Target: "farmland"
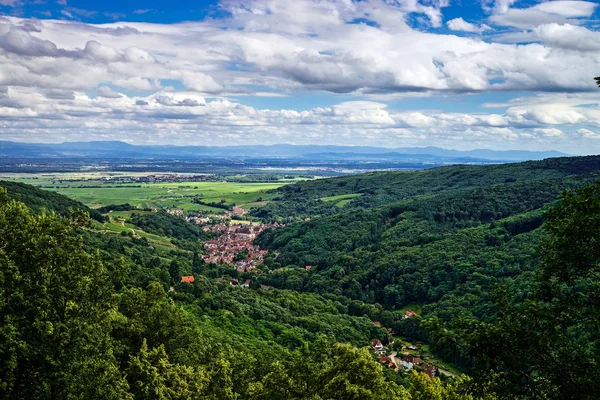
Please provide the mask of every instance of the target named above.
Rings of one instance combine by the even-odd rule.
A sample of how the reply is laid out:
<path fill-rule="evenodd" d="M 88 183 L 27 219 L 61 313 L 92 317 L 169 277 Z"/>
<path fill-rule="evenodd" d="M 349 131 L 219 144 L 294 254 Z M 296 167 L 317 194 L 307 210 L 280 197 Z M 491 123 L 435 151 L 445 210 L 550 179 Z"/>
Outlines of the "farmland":
<path fill-rule="evenodd" d="M 62 194 L 79 201 L 91 207 L 100 207 L 112 204 L 121 204 L 128 203 L 138 208 L 153 208 L 180 209 L 187 211 L 224 212 L 221 209 L 193 202 L 194 199 L 199 199 L 204 203 L 220 203 L 229 206 L 251 203 L 263 204 L 272 197 L 267 191 L 282 186 L 288 182 L 250 183 L 244 183 L 221 181 L 202 181 L 156 182 L 136 182 L 136 178 L 150 174 L 114 174 L 107 175 L 99 173 L 70 173 L 66 174 L 2 174 L 0 179 L 23 182 Z"/>

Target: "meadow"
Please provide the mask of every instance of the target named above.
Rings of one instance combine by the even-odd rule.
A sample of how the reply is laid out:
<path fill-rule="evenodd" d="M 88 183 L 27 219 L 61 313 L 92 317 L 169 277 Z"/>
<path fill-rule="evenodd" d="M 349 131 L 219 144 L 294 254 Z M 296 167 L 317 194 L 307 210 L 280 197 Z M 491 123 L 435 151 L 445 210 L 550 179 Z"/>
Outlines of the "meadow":
<path fill-rule="evenodd" d="M 0 176 L 1 180 L 14 180 L 57 192 L 79 201 L 92 208 L 100 207 L 112 204 L 121 204 L 128 203 L 138 208 L 151 208 L 182 209 L 186 211 L 197 211 L 224 212 L 222 209 L 194 203 L 192 199 L 197 198 L 206 203 L 223 203 L 230 206 L 249 204 L 253 203 L 259 205 L 273 197 L 267 190 L 278 188 L 288 182 L 246 183 L 219 181 L 141 183 L 133 181 L 121 182 L 113 179 L 116 178 L 146 176 L 152 173 L 136 174 L 124 174 L 114 173 L 108 174 L 91 172 L 91 173 L 43 174 L 4 174 Z"/>

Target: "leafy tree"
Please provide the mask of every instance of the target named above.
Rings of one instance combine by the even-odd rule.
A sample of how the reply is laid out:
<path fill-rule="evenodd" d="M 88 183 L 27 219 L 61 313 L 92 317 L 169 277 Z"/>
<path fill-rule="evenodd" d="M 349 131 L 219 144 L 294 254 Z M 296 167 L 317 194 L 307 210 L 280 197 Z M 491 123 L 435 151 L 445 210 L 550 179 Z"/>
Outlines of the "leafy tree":
<path fill-rule="evenodd" d="M 600 182 L 573 192 L 567 192 L 561 196 L 560 202 L 546 213 L 547 221 L 545 227 L 549 234 L 541 249 L 544 260 L 536 286 L 524 301 L 514 303 L 506 290 L 498 293 L 498 312 L 496 320 L 490 323 L 461 320 L 454 323 L 459 329 L 451 334 L 454 341 L 460 344 L 473 359 L 476 393 L 495 392 L 502 398 L 567 399 L 595 399 L 600 391 L 600 373 L 596 367 L 600 361 L 600 283 L 598 279 L 600 230 Z"/>
<path fill-rule="evenodd" d="M 131 389 L 135 399 L 151 399 L 162 400 L 198 398 L 204 394 L 209 382 L 208 374 L 204 370 L 185 365 L 171 364 L 163 346 L 149 350 L 145 338 L 137 355 L 131 357 L 127 370 L 127 378 L 130 383 Z"/>
<path fill-rule="evenodd" d="M 35 215 L 23 204 L 8 200 L 6 193 L 3 189 L 0 193 L 0 398 L 64 399 L 69 398 L 128 398 L 126 382 L 112 353 L 110 337 L 110 326 L 115 309 L 111 299 L 113 292 L 107 270 L 96 255 L 87 254 L 82 249 L 82 239 L 75 234 L 75 226 L 69 220 L 50 214 Z"/>

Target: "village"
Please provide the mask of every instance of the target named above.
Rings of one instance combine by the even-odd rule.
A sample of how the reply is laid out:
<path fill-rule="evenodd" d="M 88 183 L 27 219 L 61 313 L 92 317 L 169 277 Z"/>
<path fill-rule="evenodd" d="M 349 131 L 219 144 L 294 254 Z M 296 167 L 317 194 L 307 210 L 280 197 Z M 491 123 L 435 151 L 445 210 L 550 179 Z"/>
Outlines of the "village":
<path fill-rule="evenodd" d="M 239 272 L 249 272 L 262 262 L 267 251 L 254 244 L 254 239 L 263 231 L 270 228 L 274 229 L 283 226 L 277 223 L 252 225 L 253 224 L 229 223 L 224 222 L 216 224 L 202 226 L 205 232 L 221 233 L 216 239 L 206 241 L 204 245 L 207 254 L 203 256 L 203 260 L 207 263 L 234 265 Z"/>
<path fill-rule="evenodd" d="M 408 372 L 414 368 L 425 373 L 432 378 L 441 375 L 453 376 L 453 373 L 438 367 L 439 361 L 435 360 L 423 350 L 423 345 L 419 343 L 415 344 L 398 339 L 394 339 L 392 335 L 391 329 L 384 328 L 378 321 L 374 321 L 374 325 L 385 330 L 388 334 L 384 341 L 377 339 L 371 339 L 370 343 L 372 351 L 383 365 L 397 372 L 401 369 Z M 404 318 L 412 318 L 416 317 L 416 313 L 412 311 L 406 311 Z"/>

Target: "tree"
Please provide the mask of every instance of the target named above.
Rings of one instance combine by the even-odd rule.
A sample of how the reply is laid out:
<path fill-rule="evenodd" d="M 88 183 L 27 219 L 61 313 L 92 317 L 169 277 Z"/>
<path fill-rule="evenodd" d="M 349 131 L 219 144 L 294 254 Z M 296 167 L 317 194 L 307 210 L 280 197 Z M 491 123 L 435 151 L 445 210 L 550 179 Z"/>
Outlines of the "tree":
<path fill-rule="evenodd" d="M 67 219 L 51 214 L 34 215 L 21 203 L 8 201 L 4 191 L 0 189 L 0 398 L 27 398 L 46 399 L 91 398 L 121 399 L 128 398 L 126 382 L 112 353 L 110 326 L 115 310 L 112 300 L 113 290 L 107 270 L 98 256 L 84 253 L 81 239 L 75 233 L 76 225 L 87 225 L 84 216 L 80 214 L 75 218 L 75 225 Z"/>
<path fill-rule="evenodd" d="M 387 382 L 384 377 L 381 365 L 373 359 L 367 349 L 358 349 L 346 344 L 336 344 L 334 350 L 334 359 L 331 367 L 324 371 L 321 376 L 323 386 L 319 393 L 322 398 L 345 400 L 372 400 L 381 399 L 400 400 L 410 398 L 405 389 L 391 382 Z"/>
<path fill-rule="evenodd" d="M 181 278 L 180 266 L 177 260 L 173 259 L 170 264 L 168 269 L 169 275 L 171 279 L 171 283 L 176 283 L 180 282 Z"/>
<path fill-rule="evenodd" d="M 204 370 L 179 364 L 171 364 L 163 346 L 149 350 L 146 339 L 144 339 L 140 350 L 137 355 L 131 357 L 127 371 L 127 378 L 130 383 L 131 389 L 135 399 L 148 399 L 163 400 L 196 398 L 203 396 L 209 382 L 208 374 Z"/>
<path fill-rule="evenodd" d="M 473 370 L 475 378 L 473 385 L 478 393 L 496 392 L 500 398 L 571 399 L 596 399 L 600 391 L 600 372 L 596 366 L 600 363 L 600 282 L 598 275 L 600 264 L 600 182 L 572 192 L 566 192 L 560 197 L 560 201 L 547 212 L 545 228 L 549 235 L 541 247 L 541 254 L 544 260 L 536 286 L 524 301 L 514 303 L 505 289 L 498 293 L 496 321 L 489 323 L 469 321 L 457 321 L 463 330 L 454 336 L 474 360 Z"/>

